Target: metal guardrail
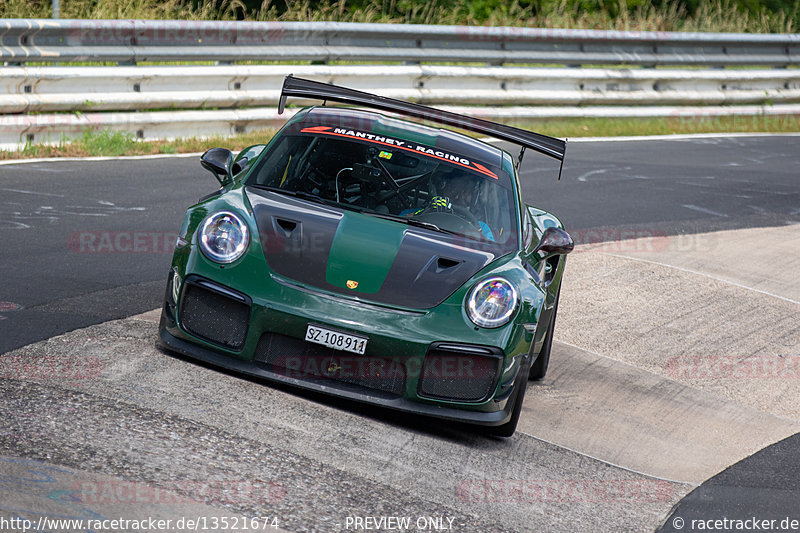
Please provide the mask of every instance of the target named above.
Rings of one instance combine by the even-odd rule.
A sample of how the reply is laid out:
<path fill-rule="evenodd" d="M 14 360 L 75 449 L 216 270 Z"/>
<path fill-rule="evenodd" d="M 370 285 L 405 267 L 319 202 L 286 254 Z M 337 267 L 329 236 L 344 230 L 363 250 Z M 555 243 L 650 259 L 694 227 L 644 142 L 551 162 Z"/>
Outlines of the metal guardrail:
<path fill-rule="evenodd" d="M 276 65 L 238 65 L 230 66 L 78 67 L 7 67 L 0 69 L 0 113 L 71 111 L 112 111 L 175 108 L 193 109 L 236 108 L 277 105 L 282 80 L 288 74 L 373 92 L 386 96 L 431 105 L 471 105 L 494 106 L 519 105 L 688 105 L 758 104 L 768 102 L 775 104 L 800 102 L 800 69 L 725 70 L 629 69 L 574 69 L 554 68 L 427 66 L 384 66 L 377 70 L 374 66 Z"/>
<path fill-rule="evenodd" d="M 319 62 L 353 61 L 400 62 L 462 62 L 499 64 L 518 63 L 584 65 L 594 64 L 710 66 L 757 65 L 782 67 L 800 64 L 800 34 L 718 34 L 663 32 L 633 32 L 502 27 L 346 23 L 336 22 L 236 22 L 214 21 L 90 20 L 0 19 L 0 61 L 17 63 L 40 62 L 105 61 L 134 64 L 145 61 L 296 61 Z"/>
<path fill-rule="evenodd" d="M 57 142 L 79 135 L 85 128 L 105 128 L 130 131 L 145 139 L 226 134 L 279 125 L 286 119 L 274 113 L 283 76 L 291 74 L 436 106 L 471 105 L 458 111 L 491 119 L 581 116 L 685 116 L 689 114 L 800 114 L 800 68 L 696 68 L 725 66 L 794 67 L 800 63 L 800 35 L 707 34 L 337 23 L 37 20 L 0 20 L 0 121 L 0 149 L 14 149 L 28 142 Z M 617 68 L 532 68 L 523 63 L 577 65 L 607 64 Z M 143 61 L 212 62 L 216 65 L 132 66 Z M 64 66 L 71 62 L 115 62 L 118 66 Z M 233 64 L 238 61 L 256 62 L 295 61 L 301 65 Z M 689 68 L 618 68 L 625 65 L 652 66 L 676 65 Z M 382 63 L 378 65 L 325 65 L 336 61 Z"/>

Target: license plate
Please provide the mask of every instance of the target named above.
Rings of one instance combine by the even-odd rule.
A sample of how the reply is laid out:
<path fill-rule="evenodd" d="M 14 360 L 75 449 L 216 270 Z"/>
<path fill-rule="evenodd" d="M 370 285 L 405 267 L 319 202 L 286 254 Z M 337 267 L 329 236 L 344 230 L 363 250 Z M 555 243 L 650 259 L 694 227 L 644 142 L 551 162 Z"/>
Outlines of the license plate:
<path fill-rule="evenodd" d="M 356 336 L 342 333 L 330 330 L 313 325 L 308 325 L 305 339 L 310 342 L 317 343 L 334 349 L 347 351 L 361 355 L 365 353 L 367 342 L 366 338 Z"/>

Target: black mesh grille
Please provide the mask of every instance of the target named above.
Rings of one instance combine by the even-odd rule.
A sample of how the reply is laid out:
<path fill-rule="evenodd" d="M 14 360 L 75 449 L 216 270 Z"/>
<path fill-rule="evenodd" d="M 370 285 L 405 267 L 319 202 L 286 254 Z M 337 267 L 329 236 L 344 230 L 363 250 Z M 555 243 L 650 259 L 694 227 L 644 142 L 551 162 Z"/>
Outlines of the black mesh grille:
<path fill-rule="evenodd" d="M 419 391 L 421 395 L 433 398 L 460 401 L 480 401 L 485 399 L 490 395 L 495 383 L 502 358 L 488 354 L 484 355 L 447 350 L 431 349 L 426 356 L 419 382 Z"/>
<path fill-rule="evenodd" d="M 329 379 L 399 396 L 404 392 L 406 374 L 404 366 L 390 359 L 356 354 L 334 349 L 275 333 L 265 333 L 260 339 L 256 349 L 255 360 L 268 365 L 275 371 L 281 372 L 288 376 L 301 379 Z"/>
<path fill-rule="evenodd" d="M 184 287 L 184 292 L 180 308 L 180 323 L 189 333 L 230 349 L 238 350 L 243 347 L 248 327 L 250 312 L 250 305 L 193 283 L 187 283 Z"/>

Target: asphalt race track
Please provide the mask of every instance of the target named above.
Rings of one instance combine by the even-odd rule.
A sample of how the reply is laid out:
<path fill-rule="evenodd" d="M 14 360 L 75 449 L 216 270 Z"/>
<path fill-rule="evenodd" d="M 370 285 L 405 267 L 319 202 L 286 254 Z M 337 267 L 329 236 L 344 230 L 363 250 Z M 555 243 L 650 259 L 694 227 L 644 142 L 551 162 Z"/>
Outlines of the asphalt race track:
<path fill-rule="evenodd" d="M 166 157 L 115 161 L 60 161 L 0 166 L 0 228 L 11 231 L 4 243 L 3 270 L 7 276 L 2 299 L 19 307 L 12 322 L 0 322 L 0 353 L 76 328 L 153 309 L 160 305 L 161 291 L 171 256 L 171 249 L 186 207 L 215 188 L 216 180 L 197 163 L 197 157 Z M 800 204 L 797 200 L 797 136 L 601 143 L 570 142 L 562 182 L 554 179 L 557 167 L 550 159 L 527 154 L 522 174 L 525 201 L 555 212 L 571 231 L 595 230 L 588 239 L 614 240 L 649 230 L 667 235 L 781 225 L 800 220 Z M 113 239 L 112 248 L 103 245 L 104 239 Z"/>
<path fill-rule="evenodd" d="M 465 427 L 408 417 L 253 382 L 159 352 L 154 347 L 157 316 L 175 237 L 185 208 L 215 187 L 216 181 L 193 157 L 0 164 L 0 228 L 4 229 L 0 318 L 0 517 L 129 518 L 270 518 L 267 530 L 372 531 L 366 518 L 409 517 L 411 530 L 496 531 L 693 531 L 713 529 L 704 520 L 728 520 L 728 530 L 740 530 L 734 520 L 774 520 L 771 530 L 800 519 L 800 369 L 800 281 L 800 192 L 798 136 L 735 136 L 569 143 L 562 181 L 556 182 L 557 167 L 546 158 L 527 153 L 520 178 L 528 202 L 558 214 L 579 245 L 569 260 L 550 373 L 543 382 L 530 385 L 517 435 L 507 440 L 487 438 Z"/>

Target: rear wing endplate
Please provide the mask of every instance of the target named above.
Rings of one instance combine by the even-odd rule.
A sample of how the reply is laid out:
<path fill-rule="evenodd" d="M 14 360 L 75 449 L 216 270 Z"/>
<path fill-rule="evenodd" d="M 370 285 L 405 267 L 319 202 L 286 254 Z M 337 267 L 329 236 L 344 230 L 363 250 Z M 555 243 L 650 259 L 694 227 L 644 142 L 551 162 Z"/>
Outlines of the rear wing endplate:
<path fill-rule="evenodd" d="M 379 96 L 356 90 L 300 78 L 295 78 L 290 75 L 285 78 L 278 107 L 278 114 L 283 113 L 288 96 L 327 100 L 373 108 L 427 120 L 490 136 L 528 148 L 558 160 L 563 164 L 567 141 L 513 127 L 430 107 Z"/>

